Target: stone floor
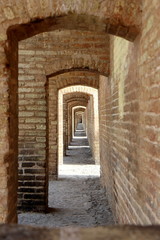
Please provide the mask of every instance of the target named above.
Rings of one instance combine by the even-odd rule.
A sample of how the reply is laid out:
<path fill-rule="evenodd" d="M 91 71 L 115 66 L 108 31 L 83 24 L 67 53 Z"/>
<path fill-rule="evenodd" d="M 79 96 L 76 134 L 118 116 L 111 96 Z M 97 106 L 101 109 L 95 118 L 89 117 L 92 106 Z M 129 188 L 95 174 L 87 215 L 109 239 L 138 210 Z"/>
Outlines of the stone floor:
<path fill-rule="evenodd" d="M 87 165 L 91 164 L 94 165 L 95 163 L 92 157 L 92 154 L 90 148 L 88 144 L 88 142 L 87 138 L 78 138 L 74 137 L 74 138 L 68 147 L 68 150 L 66 152 L 66 156 L 64 158 L 64 164 L 81 164 Z"/>
<path fill-rule="evenodd" d="M 106 193 L 100 184 L 100 180 L 99 176 L 100 172 L 99 166 L 95 165 L 91 154 L 87 139 L 84 132 L 81 125 L 80 125 L 75 137 L 71 143 L 67 152 L 67 155 L 64 159 L 64 164 L 59 167 L 59 181 L 50 181 L 49 186 L 49 209 L 47 214 L 37 213 L 23 213 L 19 214 L 19 223 L 22 224 L 36 226 L 58 227 L 71 226 L 77 226 L 84 227 L 101 226 L 114 224 L 112 214 L 106 197 Z"/>

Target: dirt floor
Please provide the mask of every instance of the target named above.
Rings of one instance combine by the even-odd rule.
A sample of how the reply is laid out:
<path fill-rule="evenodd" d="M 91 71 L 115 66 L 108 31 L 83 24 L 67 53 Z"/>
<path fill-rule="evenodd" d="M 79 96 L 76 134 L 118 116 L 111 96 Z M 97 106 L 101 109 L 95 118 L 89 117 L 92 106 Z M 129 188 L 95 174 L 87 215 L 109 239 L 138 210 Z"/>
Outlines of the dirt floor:
<path fill-rule="evenodd" d="M 82 125 L 79 125 L 74 138 L 71 143 L 64 159 L 64 164 L 59 167 L 59 181 L 50 181 L 49 186 L 49 210 L 47 214 L 37 213 L 23 213 L 19 214 L 19 224 L 53 227 L 74 226 L 78 226 L 87 227 L 109 225 L 114 224 L 114 223 L 110 207 L 109 207 L 107 199 L 107 195 L 104 189 L 100 184 L 100 170 L 99 166 L 95 165 L 93 160 L 88 141 L 83 130 Z"/>

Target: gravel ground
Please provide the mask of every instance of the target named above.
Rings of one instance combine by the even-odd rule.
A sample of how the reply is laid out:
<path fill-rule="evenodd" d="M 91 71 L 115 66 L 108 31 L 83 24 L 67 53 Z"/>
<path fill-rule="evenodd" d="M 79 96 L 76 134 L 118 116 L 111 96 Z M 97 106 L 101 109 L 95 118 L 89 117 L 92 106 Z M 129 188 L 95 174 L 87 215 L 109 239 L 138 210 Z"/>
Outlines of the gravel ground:
<path fill-rule="evenodd" d="M 105 191 L 101 186 L 98 178 L 94 177 L 95 178 L 61 178 L 55 182 L 50 180 L 50 184 L 49 191 L 50 189 L 49 204 L 49 213 L 45 214 L 39 213 L 23 213 L 19 214 L 19 223 L 28 225 L 37 226 L 57 227 L 70 226 L 79 226 L 86 227 L 107 225 L 114 224 L 111 211 L 108 204 Z"/>
<path fill-rule="evenodd" d="M 19 214 L 19 224 L 22 224 L 36 226 L 59 227 L 70 226 L 79 226 L 84 227 L 101 226 L 114 224 L 113 218 L 110 207 L 109 207 L 105 191 L 100 184 L 99 171 L 99 166 L 95 165 L 91 155 L 90 149 L 88 146 L 88 142 L 83 131 L 79 131 L 75 135 L 79 137 L 73 140 L 68 151 L 67 155 L 64 159 L 64 165 L 60 166 L 59 179 L 58 181 L 49 181 L 49 206 L 48 213 L 45 214 L 41 213 L 23 213 Z M 85 147 L 76 149 L 75 146 L 87 146 Z M 83 129 L 79 125 L 79 130 Z M 78 138 L 83 135 L 82 139 Z"/>

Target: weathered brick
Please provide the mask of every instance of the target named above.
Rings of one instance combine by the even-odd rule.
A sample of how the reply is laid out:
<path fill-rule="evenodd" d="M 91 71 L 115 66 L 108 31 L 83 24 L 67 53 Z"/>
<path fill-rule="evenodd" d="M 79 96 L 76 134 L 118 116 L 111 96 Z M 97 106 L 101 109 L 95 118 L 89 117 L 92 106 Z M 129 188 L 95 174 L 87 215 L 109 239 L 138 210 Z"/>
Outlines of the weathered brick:
<path fill-rule="evenodd" d="M 155 83 L 159 89 L 159 0 L 154 0 L 152 4 L 147 0 L 142 1 L 130 0 L 100 1 L 98 5 L 96 0 L 90 1 L 79 1 L 78 6 L 75 0 L 72 5 L 69 1 L 61 1 L 55 0 L 53 8 L 45 0 L 41 2 L 28 0 L 27 4 L 23 1 L 12 0 L 8 5 L 7 1 L 1 1 L 0 57 L 0 86 L 1 92 L 0 119 L 0 160 L 9 175 L 1 181 L 2 188 L 7 185 L 6 191 L 2 192 L 2 206 L 0 220 L 11 222 L 15 221 L 16 205 L 15 194 L 16 190 L 16 175 L 17 123 L 14 118 L 17 114 L 17 73 L 16 68 L 18 60 L 17 51 L 17 40 L 29 39 L 19 42 L 20 49 L 19 64 L 19 80 L 22 87 L 32 86 L 34 88 L 45 87 L 46 75 L 69 68 L 83 68 L 96 70 L 108 76 L 110 72 L 110 79 L 101 85 L 100 96 L 106 96 L 106 101 L 100 104 L 102 133 L 101 137 L 102 153 L 102 171 L 105 183 L 112 192 L 108 190 L 110 195 L 120 223 L 159 223 L 159 217 L 156 205 L 157 200 L 155 196 L 159 189 L 155 187 L 159 181 L 159 173 L 154 171 L 153 160 L 159 158 L 159 114 L 159 94 L 157 90 L 152 90 Z M 46 136 L 46 129 L 43 124 L 35 128 L 24 123 L 25 115 L 19 120 L 20 136 Z M 29 107 L 36 107 L 35 111 L 39 112 L 42 106 L 46 112 L 46 102 L 29 99 L 25 101 L 23 92 L 20 94 L 20 111 L 25 111 Z M 47 41 L 42 41 L 38 33 L 49 30 L 53 24 L 53 20 L 50 16 L 54 17 L 57 29 L 72 28 L 72 32 L 68 30 L 60 30 L 43 34 Z M 116 35 L 135 42 L 132 45 L 116 39 L 109 41 L 107 33 Z M 57 85 L 57 89 L 70 85 L 79 83 L 72 81 L 63 81 L 65 77 L 60 76 Z M 27 149 L 22 153 L 27 154 L 39 153 L 37 148 Z M 135 89 L 135 94 L 127 95 L 123 88 Z M 56 123 L 57 114 L 52 119 L 54 127 L 54 134 L 57 134 Z M 36 210 L 36 201 L 23 203 L 30 210 L 32 202 Z M 21 148 L 34 143 L 28 140 L 28 144 L 20 143 Z M 56 153 L 56 140 L 50 139 L 54 143 L 53 152 Z M 44 201 L 37 203 L 41 209 L 45 206 Z M 82 83 L 91 86 L 88 78 Z M 43 144 L 44 149 L 40 151 L 45 160 L 45 149 Z M 146 130 L 146 128 L 154 128 L 154 133 Z M 150 193 L 146 198 L 145 188 Z M 60 16 L 60 21 L 56 21 L 56 16 Z M 115 203 L 113 190 L 117 196 Z M 40 44 L 41 40 L 43 44 L 43 50 Z M 33 23 L 35 19 L 42 19 Z M 103 92 L 103 84 L 106 86 Z M 109 56 L 109 45 L 111 51 Z M 53 92 L 55 102 L 56 97 Z M 58 111 L 55 106 L 54 111 Z M 20 170 L 20 175 L 24 172 Z M 154 172 L 153 176 L 150 172 Z"/>

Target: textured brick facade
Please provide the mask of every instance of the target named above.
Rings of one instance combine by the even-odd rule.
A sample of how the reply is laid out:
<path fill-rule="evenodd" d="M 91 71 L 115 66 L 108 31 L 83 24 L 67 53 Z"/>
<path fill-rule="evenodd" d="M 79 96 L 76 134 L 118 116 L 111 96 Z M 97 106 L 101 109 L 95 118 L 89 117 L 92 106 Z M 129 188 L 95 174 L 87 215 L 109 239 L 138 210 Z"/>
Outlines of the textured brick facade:
<path fill-rule="evenodd" d="M 160 155 L 159 148 L 159 132 L 160 120 L 159 115 L 160 111 L 159 92 L 160 85 L 159 72 L 159 60 L 160 48 L 158 40 L 160 33 L 156 26 L 158 23 L 158 5 L 150 5 L 149 1 L 143 1 L 142 32 L 133 44 L 122 39 L 112 36 L 110 40 L 111 44 L 111 76 L 108 78 L 100 77 L 100 139 L 103 183 L 107 188 L 109 192 L 110 198 L 114 211 L 119 223 L 140 224 L 160 223 L 160 215 L 159 210 L 160 206 L 159 195 L 160 179 L 159 170 L 159 159 Z"/>
<path fill-rule="evenodd" d="M 100 115 L 101 167 L 104 184 L 107 188 L 115 215 L 119 223 L 138 223 L 142 224 L 155 223 L 160 223 L 159 203 L 159 188 L 160 184 L 159 171 L 159 115 L 160 111 L 159 78 L 159 39 L 160 35 L 159 24 L 159 17 L 160 5 L 159 0 L 153 0 L 151 4 L 149 0 L 138 1 L 134 0 L 73 1 L 46 0 L 38 1 L 1 1 L 0 6 L 0 136 L 0 189 L 1 193 L 0 200 L 0 222 L 16 222 L 17 192 L 17 184 L 18 132 L 18 84 L 19 86 L 19 142 L 20 164 L 23 168 L 20 174 L 25 173 L 29 178 L 33 175 L 33 181 L 38 184 L 38 190 L 42 184 L 43 191 L 42 198 L 43 202 L 42 207 L 46 202 L 47 188 L 46 159 L 49 154 L 48 149 L 49 141 L 54 142 L 55 150 L 51 153 L 56 155 L 56 136 L 50 136 L 46 139 L 47 133 L 46 124 L 49 115 L 47 110 L 48 84 L 46 76 L 54 77 L 58 74 L 65 73 L 69 70 L 88 70 L 105 75 L 109 79 L 100 79 L 100 105 Z M 48 37 L 52 32 L 33 37 L 36 41 L 34 46 L 32 37 L 26 41 L 27 50 L 24 43 L 19 42 L 19 66 L 18 65 L 18 41 L 26 39 L 40 33 L 54 30 L 57 37 L 51 39 L 53 49 L 48 49 Z M 67 33 L 69 38 L 76 41 L 71 43 L 74 51 L 68 52 Z M 21 176 L 20 183 L 23 190 L 29 181 Z M 107 35 L 108 33 L 133 41 L 133 43 L 111 36 L 109 41 Z M 30 194 L 20 192 L 20 197 L 27 201 Z M 57 112 L 55 107 L 55 114 L 52 121 L 54 130 L 56 127 L 56 116 Z M 28 163 L 27 158 L 28 152 L 34 158 Z M 70 30 L 76 31 L 79 36 L 75 38 Z M 33 192 L 38 198 L 42 194 Z M 61 43 L 66 51 L 61 51 Z M 40 46 L 41 39 L 44 49 Z M 65 86 L 71 85 L 67 81 Z M 18 68 L 19 67 L 19 82 L 18 80 Z M 32 197 L 31 204 L 35 203 Z M 42 39 L 47 35 L 47 40 Z M 109 46 L 110 48 L 110 61 L 109 58 Z M 62 37 L 64 32 L 66 37 Z M 40 159 L 35 159 L 35 155 Z M 54 43 L 58 42 L 59 46 Z"/>
<path fill-rule="evenodd" d="M 99 161 L 99 137 L 98 104 L 98 90 L 94 88 L 86 86 L 78 85 L 75 86 L 72 86 L 64 88 L 59 90 L 58 99 L 58 116 L 59 114 L 58 121 L 58 158 L 59 164 L 63 164 L 63 154 L 65 154 L 65 151 L 72 138 L 72 120 L 73 122 L 72 113 L 72 109 L 74 109 L 74 107 L 81 106 L 88 108 L 88 110 L 89 112 L 93 111 L 93 119 L 92 119 L 88 117 L 92 115 L 91 114 L 90 112 L 89 115 L 85 114 L 85 126 L 87 126 L 87 124 L 86 123 L 90 121 L 89 125 L 93 123 L 94 127 L 93 129 L 89 128 L 88 131 L 88 136 L 91 136 L 93 134 L 94 137 L 90 142 L 94 159 L 97 164 Z M 89 105 L 89 101 L 92 96 L 94 99 L 93 109 L 87 107 L 90 106 Z M 92 131 L 92 134 L 89 132 Z"/>
<path fill-rule="evenodd" d="M 80 93 L 72 93 L 64 95 L 64 104 L 66 109 L 64 109 L 64 128 L 64 140 L 66 135 L 66 142 L 64 143 L 66 147 L 68 146 L 72 139 L 72 108 L 81 104 L 84 104 L 82 105 L 87 106 L 89 98 L 88 94 Z"/>
<path fill-rule="evenodd" d="M 86 72 L 79 72 L 74 70 L 83 68 L 85 66 L 95 71 L 98 69 L 107 69 L 109 58 L 103 58 L 109 50 L 106 38 L 106 34 L 102 34 L 98 36 L 94 33 L 87 32 L 84 34 L 77 31 L 56 31 L 54 32 L 41 34 L 29 39 L 20 42 L 19 47 L 19 135 L 19 209 L 32 210 L 36 210 L 41 211 L 46 209 L 47 205 L 48 172 L 55 180 L 57 177 L 58 162 L 57 147 L 58 136 L 57 127 L 57 107 L 58 89 L 71 85 L 79 84 L 98 87 L 98 73 Z M 69 124 L 67 135 L 67 144 L 71 141 L 71 128 Z M 85 47 L 91 47 L 89 52 Z M 68 72 L 70 68 L 75 71 Z M 66 73 L 62 71 L 66 68 Z M 69 37 L 72 33 L 72 39 Z M 46 74 L 48 77 L 46 80 Z"/>
<path fill-rule="evenodd" d="M 93 100 L 94 102 L 93 96 L 90 96 L 90 98 L 87 106 L 86 113 L 87 125 L 86 123 L 87 133 L 89 144 L 91 148 L 92 154 L 94 154 L 94 146 L 93 141 L 94 143 L 94 130 L 93 132 L 94 126 L 94 107 Z"/>
<path fill-rule="evenodd" d="M 58 152 L 57 154 L 58 148 L 57 144 L 58 138 L 57 120 L 58 110 L 57 111 L 58 104 L 58 90 L 59 90 L 69 85 L 69 86 L 80 85 L 89 86 L 98 88 L 99 81 L 99 77 L 98 73 L 95 73 L 83 71 L 70 71 L 72 72 L 68 72 L 54 76 L 48 79 L 48 86 L 49 92 L 48 101 L 48 105 L 49 131 L 49 174 L 55 177 L 56 179 L 57 175 L 57 168 Z M 70 140 L 71 135 L 68 140 L 68 135 L 66 135 L 65 124 L 65 120 L 64 123 L 64 139 L 67 138 L 65 142 L 63 143 L 66 145 L 71 139 Z M 68 115 L 68 114 L 64 106 L 64 116 Z"/>

